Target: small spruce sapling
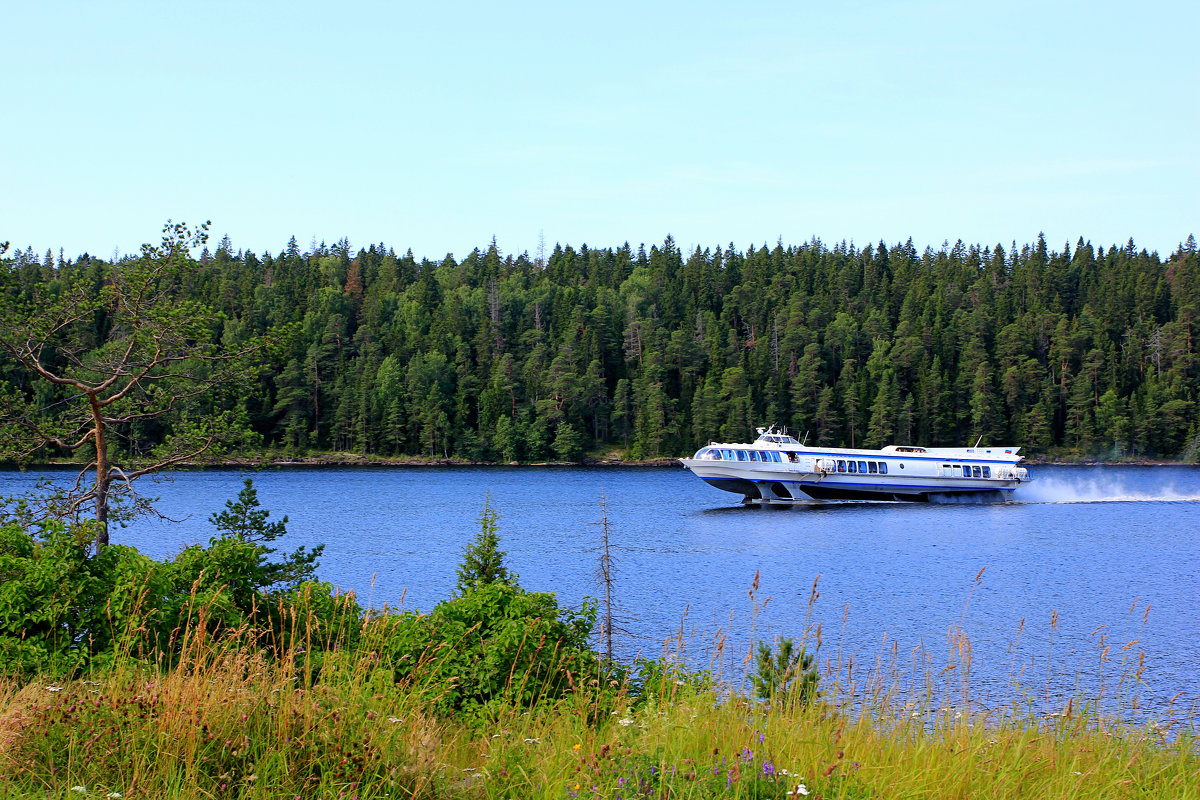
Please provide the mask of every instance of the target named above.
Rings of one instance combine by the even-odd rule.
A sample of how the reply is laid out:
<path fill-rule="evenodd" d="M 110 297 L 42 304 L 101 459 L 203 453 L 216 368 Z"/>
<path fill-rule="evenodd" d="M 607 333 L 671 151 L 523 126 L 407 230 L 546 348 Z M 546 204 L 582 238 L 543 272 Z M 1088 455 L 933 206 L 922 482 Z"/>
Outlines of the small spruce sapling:
<path fill-rule="evenodd" d="M 211 515 L 210 521 L 222 534 L 213 540 L 214 545 L 222 539 L 231 539 L 255 546 L 259 565 L 254 582 L 257 588 L 264 589 L 275 587 L 292 588 L 304 581 L 314 579 L 319 557 L 325 547 L 321 544 L 308 551 L 303 545 L 280 561 L 265 560 L 278 551 L 264 544 L 274 541 L 286 534 L 287 515 L 275 522 L 268 522 L 270 511 L 261 507 L 251 478 L 246 478 L 242 489 L 235 500 L 227 500 L 225 510 Z"/>
<path fill-rule="evenodd" d="M 818 695 L 819 672 L 814 663 L 814 654 L 808 654 L 802 646 L 797 654 L 792 638 L 783 638 L 778 641 L 778 649 L 775 653 L 767 643 L 760 641 L 755 659 L 757 672 L 751 678 L 757 697 L 766 701 L 784 703 L 791 701 L 802 704 L 814 701 Z"/>
<path fill-rule="evenodd" d="M 498 514 L 491 506 L 490 493 L 485 500 L 485 506 L 479 518 L 480 530 L 470 544 L 465 548 L 462 561 L 457 571 L 458 579 L 455 594 L 462 596 L 480 586 L 496 583 L 516 588 L 518 575 L 510 573 L 504 563 L 505 555 L 499 548 L 498 527 Z"/>

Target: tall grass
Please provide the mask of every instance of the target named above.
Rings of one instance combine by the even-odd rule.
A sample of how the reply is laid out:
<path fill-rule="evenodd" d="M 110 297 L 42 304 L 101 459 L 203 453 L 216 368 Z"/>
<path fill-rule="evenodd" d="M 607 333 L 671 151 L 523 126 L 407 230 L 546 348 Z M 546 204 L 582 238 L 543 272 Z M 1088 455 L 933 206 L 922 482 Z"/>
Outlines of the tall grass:
<path fill-rule="evenodd" d="M 160 797 L 183 798 L 786 798 L 1149 797 L 1200 798 L 1200 770 L 1194 713 L 1122 722 L 1101 714 L 1099 698 L 1015 692 L 1008 705 L 988 708 L 971 694 L 971 647 L 965 632 L 950 630 L 950 659 L 939 668 L 924 654 L 902 657 L 896 648 L 864 671 L 848 656 L 827 661 L 819 699 L 758 701 L 746 696 L 742 675 L 722 675 L 719 656 L 707 672 L 688 671 L 675 656 L 642 665 L 641 679 L 612 686 L 606 674 L 569 676 L 575 690 L 552 705 L 492 704 L 469 715 L 439 715 L 439 699 L 453 687 L 433 677 L 455 642 L 433 644 L 402 677 L 382 655 L 398 618 L 392 614 L 341 615 L 341 626 L 321 626 L 312 615 L 293 612 L 274 639 L 243 628 L 214 634 L 201 607 L 177 634 L 178 657 L 168 662 L 121 656 L 72 681 L 0 679 L 0 798 Z M 821 629 L 806 624 L 803 640 L 815 649 Z M 680 636 L 671 645 L 676 654 L 686 645 Z"/>

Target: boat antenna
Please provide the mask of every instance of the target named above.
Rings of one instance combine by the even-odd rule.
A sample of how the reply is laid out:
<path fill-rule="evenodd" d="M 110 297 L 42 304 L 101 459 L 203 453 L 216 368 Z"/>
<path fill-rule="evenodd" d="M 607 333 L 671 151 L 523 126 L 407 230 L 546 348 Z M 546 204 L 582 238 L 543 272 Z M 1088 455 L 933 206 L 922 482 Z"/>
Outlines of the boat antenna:
<path fill-rule="evenodd" d="M 975 446 L 975 448 L 979 448 L 982 440 L 982 433 L 979 437 Z"/>
<path fill-rule="evenodd" d="M 809 432 L 806 430 L 803 441 L 801 442 L 801 446 L 805 446 Z"/>

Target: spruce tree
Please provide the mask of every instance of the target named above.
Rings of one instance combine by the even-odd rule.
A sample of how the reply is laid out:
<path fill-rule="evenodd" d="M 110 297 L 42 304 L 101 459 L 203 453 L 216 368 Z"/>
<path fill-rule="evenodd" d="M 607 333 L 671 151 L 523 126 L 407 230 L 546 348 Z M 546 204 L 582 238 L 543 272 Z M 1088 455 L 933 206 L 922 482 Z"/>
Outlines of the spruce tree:
<path fill-rule="evenodd" d="M 516 587 L 518 575 L 510 573 L 504 563 L 505 555 L 499 548 L 498 527 L 498 513 L 491 507 L 490 492 L 485 499 L 485 506 L 479 518 L 480 530 L 464 551 L 462 561 L 458 569 L 457 595 L 462 596 L 481 586 L 495 583 Z"/>

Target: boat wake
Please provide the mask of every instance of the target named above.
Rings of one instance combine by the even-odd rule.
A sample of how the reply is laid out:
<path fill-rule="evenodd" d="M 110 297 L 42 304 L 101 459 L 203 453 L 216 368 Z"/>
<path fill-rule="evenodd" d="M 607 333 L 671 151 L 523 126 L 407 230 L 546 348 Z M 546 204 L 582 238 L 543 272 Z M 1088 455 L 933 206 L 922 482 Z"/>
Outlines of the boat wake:
<path fill-rule="evenodd" d="M 1145 491 L 1144 487 L 1132 488 L 1119 478 L 1111 477 L 1100 478 L 1079 476 L 1075 477 L 1048 476 L 1039 478 L 1036 482 L 1021 488 L 1013 499 L 1015 503 L 1032 504 L 1105 503 L 1116 502 L 1190 502 L 1200 501 L 1200 494 L 1192 484 L 1181 490 L 1175 484 L 1163 485 L 1152 491 Z"/>

